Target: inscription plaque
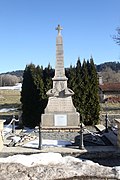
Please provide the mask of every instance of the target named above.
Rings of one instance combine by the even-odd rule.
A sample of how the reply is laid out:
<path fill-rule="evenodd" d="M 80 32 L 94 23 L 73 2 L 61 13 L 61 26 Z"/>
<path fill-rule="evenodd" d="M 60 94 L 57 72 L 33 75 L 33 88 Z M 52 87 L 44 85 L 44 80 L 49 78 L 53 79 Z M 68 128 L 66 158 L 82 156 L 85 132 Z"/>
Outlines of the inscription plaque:
<path fill-rule="evenodd" d="M 54 117 L 54 122 L 55 124 L 53 125 L 58 126 L 67 126 L 67 115 L 65 114 L 55 114 Z"/>

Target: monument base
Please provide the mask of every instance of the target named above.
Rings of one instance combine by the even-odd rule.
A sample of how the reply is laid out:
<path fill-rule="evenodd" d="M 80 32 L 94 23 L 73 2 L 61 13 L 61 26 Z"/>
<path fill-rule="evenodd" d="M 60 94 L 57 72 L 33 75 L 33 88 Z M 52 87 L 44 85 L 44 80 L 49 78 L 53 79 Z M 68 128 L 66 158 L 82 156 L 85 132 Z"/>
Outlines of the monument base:
<path fill-rule="evenodd" d="M 67 127 L 75 128 L 79 127 L 80 122 L 79 117 L 79 113 L 75 112 L 77 113 L 66 113 L 62 112 L 64 113 L 60 112 L 62 113 L 54 113 L 42 114 L 42 126 L 43 128 L 48 127 L 53 128 L 51 127 L 56 128 L 54 127 L 59 128 L 69 128 Z"/>

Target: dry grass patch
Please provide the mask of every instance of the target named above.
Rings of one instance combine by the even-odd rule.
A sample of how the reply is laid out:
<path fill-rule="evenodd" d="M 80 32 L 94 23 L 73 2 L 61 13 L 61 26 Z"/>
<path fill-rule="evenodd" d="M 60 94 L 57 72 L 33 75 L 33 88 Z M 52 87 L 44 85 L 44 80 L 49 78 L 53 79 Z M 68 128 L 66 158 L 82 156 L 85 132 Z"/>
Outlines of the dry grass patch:
<path fill-rule="evenodd" d="M 19 106 L 20 102 L 20 91 L 16 90 L 0 90 L 0 106 L 7 105 L 18 104 Z"/>
<path fill-rule="evenodd" d="M 106 111 L 112 114 L 120 114 L 120 103 L 102 103 L 100 104 L 101 108 L 101 112 L 104 113 L 106 113 Z"/>

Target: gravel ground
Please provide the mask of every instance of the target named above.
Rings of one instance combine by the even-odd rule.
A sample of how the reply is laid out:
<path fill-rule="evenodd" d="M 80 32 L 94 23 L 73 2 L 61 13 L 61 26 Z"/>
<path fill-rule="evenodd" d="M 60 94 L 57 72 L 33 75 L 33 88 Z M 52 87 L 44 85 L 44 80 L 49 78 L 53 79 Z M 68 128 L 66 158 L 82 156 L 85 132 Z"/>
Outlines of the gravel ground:
<path fill-rule="evenodd" d="M 79 130 L 74 132 L 70 131 L 63 131 L 65 132 L 61 131 L 60 132 L 58 131 L 50 132 L 46 131 L 42 131 L 42 138 L 45 139 L 63 140 L 70 141 L 74 141 L 76 136 L 78 136 L 80 134 L 79 131 Z M 91 132 L 97 132 L 95 128 L 91 126 L 87 126 L 89 127 L 85 126 L 87 127 L 85 128 Z M 36 133 L 37 137 L 38 135 L 38 130 Z M 84 134 L 86 134 L 85 131 Z"/>
<path fill-rule="evenodd" d="M 79 133 L 77 132 L 42 132 L 42 138 L 44 139 L 59 140 L 74 141 L 75 137 L 79 135 Z"/>

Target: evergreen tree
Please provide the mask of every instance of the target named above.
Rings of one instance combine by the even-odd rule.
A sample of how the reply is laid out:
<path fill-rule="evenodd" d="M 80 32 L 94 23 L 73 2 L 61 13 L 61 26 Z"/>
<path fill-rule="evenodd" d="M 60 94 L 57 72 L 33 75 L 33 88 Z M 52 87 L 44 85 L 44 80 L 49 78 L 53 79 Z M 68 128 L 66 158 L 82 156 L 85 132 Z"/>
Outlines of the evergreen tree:
<path fill-rule="evenodd" d="M 37 97 L 38 95 L 37 100 L 37 104 L 38 116 L 40 116 L 38 119 L 38 123 L 37 121 L 38 124 L 40 119 L 41 120 L 41 114 L 45 113 L 44 112 L 44 110 L 47 104 L 46 98 L 44 90 L 43 74 L 43 70 L 42 66 L 41 69 L 38 65 L 36 68 L 36 77 L 35 82 L 37 89 Z"/>
<path fill-rule="evenodd" d="M 83 92 L 82 97 L 83 106 L 82 110 L 82 114 L 84 118 L 84 123 L 87 125 L 92 125 L 96 124 L 99 120 L 99 115 L 100 107 L 99 103 L 98 88 L 98 81 L 96 69 L 92 58 L 91 57 L 90 62 L 88 60 L 87 63 L 84 59 L 83 63 L 82 68 L 82 80 L 84 85 L 81 87 L 83 87 L 82 92 Z"/>
<path fill-rule="evenodd" d="M 43 97 L 44 91 L 43 93 L 43 89 L 44 89 L 42 80 L 41 76 L 41 72 L 39 67 L 36 68 L 34 64 L 31 64 L 26 66 L 23 76 L 23 81 L 21 94 L 22 112 L 23 110 L 22 117 L 23 125 L 28 127 L 33 128 L 40 122 L 40 116 L 41 112 L 40 105 L 40 101 Z"/>
<path fill-rule="evenodd" d="M 84 58 L 83 62 L 81 72 L 82 70 L 81 74 L 82 72 L 82 106 L 81 113 L 84 118 L 84 123 L 87 124 L 89 118 L 88 105 L 87 106 L 89 99 L 89 78 L 87 64 Z"/>
<path fill-rule="evenodd" d="M 54 74 L 54 72 L 50 64 L 51 63 L 49 63 L 47 68 L 44 69 L 43 74 L 44 87 L 45 95 L 47 91 L 52 88 L 52 78 Z M 46 97 L 47 99 L 47 96 Z"/>
<path fill-rule="evenodd" d="M 74 94 L 75 92 L 74 97 L 74 104 L 76 108 L 77 112 L 79 112 L 81 114 L 82 113 L 83 103 L 82 99 L 83 95 L 83 90 L 82 92 L 83 87 L 82 76 L 81 71 L 82 73 L 81 68 L 81 64 L 80 59 L 79 57 L 76 64 L 75 73 L 74 88 Z"/>
<path fill-rule="evenodd" d="M 67 79 L 68 77 L 67 86 L 74 91 L 75 81 L 76 76 L 75 71 L 75 67 L 71 67 L 73 66 L 71 64 L 69 69 L 67 69 L 66 73 Z"/>
<path fill-rule="evenodd" d="M 99 101 L 99 93 L 98 93 L 99 91 L 98 86 L 99 88 L 98 83 L 98 78 L 96 69 L 94 63 L 93 59 L 91 56 L 90 62 L 88 66 L 89 78 L 89 101 L 88 105 L 89 113 L 89 124 L 93 124 L 93 125 L 97 123 L 98 123 L 99 119 L 100 106 Z"/>

